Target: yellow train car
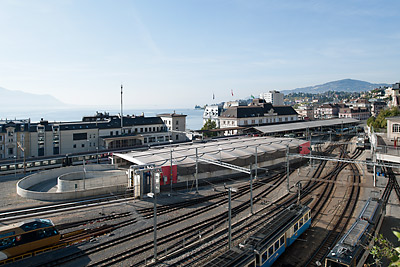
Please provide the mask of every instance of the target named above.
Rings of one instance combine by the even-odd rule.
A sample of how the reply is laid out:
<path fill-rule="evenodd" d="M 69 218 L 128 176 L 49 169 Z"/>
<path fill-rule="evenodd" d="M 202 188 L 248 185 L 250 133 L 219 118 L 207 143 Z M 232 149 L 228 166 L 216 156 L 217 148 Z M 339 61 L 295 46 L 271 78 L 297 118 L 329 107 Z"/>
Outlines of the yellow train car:
<path fill-rule="evenodd" d="M 10 258 L 32 251 L 55 244 L 60 241 L 60 234 L 50 219 L 33 219 L 9 225 L 0 227 L 0 261 Z"/>

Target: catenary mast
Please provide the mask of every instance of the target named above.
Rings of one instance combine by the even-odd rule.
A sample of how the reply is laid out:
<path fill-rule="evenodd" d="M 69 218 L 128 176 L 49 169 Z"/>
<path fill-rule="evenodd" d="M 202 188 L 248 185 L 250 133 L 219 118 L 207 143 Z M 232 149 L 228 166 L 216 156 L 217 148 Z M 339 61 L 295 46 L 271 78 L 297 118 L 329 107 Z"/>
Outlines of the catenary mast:
<path fill-rule="evenodd" d="M 121 136 L 123 132 L 123 86 L 121 83 Z"/>

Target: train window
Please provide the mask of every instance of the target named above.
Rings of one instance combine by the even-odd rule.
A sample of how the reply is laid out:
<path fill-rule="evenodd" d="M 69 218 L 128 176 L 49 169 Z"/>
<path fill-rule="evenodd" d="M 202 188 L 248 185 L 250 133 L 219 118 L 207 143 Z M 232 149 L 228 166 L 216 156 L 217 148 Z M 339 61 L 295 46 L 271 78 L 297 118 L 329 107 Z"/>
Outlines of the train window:
<path fill-rule="evenodd" d="M 1 234 L 0 233 L 0 238 L 2 238 L 10 236 L 15 235 L 15 231 L 11 231 L 13 232 L 9 232 Z"/>
<path fill-rule="evenodd" d="M 279 247 L 279 240 L 277 240 L 274 245 L 275 249 L 275 251 L 279 249 L 280 245 Z"/>
<path fill-rule="evenodd" d="M 268 253 L 268 257 L 271 257 L 274 252 L 274 249 L 272 245 L 270 248 L 269 246 Z"/>
<path fill-rule="evenodd" d="M 6 238 L 0 240 L 0 250 L 3 250 L 10 247 L 15 245 L 15 236 Z"/>
<path fill-rule="evenodd" d="M 253 262 L 247 265 L 247 267 L 255 267 L 256 266 L 254 260 Z"/>
<path fill-rule="evenodd" d="M 297 221 L 294 225 L 294 231 L 296 232 L 298 229 L 298 225 Z"/>
<path fill-rule="evenodd" d="M 308 219 L 308 213 L 306 213 L 304 217 L 306 222 Z"/>
<path fill-rule="evenodd" d="M 280 241 L 280 246 L 284 245 L 284 236 L 281 236 Z"/>
<path fill-rule="evenodd" d="M 303 224 L 303 219 L 302 217 L 299 221 L 299 226 L 300 228 Z"/>
<path fill-rule="evenodd" d="M 261 255 L 262 257 L 262 263 L 264 263 L 268 258 L 268 251 L 264 251 L 266 252 Z M 261 265 L 260 263 L 259 265 Z"/>

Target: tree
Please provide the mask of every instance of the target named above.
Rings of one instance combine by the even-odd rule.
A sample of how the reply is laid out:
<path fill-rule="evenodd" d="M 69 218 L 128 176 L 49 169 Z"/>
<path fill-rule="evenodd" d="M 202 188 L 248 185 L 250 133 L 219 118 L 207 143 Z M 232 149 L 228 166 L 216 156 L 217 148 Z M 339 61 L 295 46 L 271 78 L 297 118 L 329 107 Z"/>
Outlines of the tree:
<path fill-rule="evenodd" d="M 217 136 L 217 132 L 210 132 L 209 130 L 213 129 L 217 129 L 216 123 L 215 121 L 211 121 L 211 119 L 208 119 L 206 123 L 205 123 L 201 129 L 201 130 L 205 131 L 204 134 L 204 136 L 209 137 Z"/>
<path fill-rule="evenodd" d="M 391 262 L 389 266 L 392 267 L 399 267 L 400 265 L 400 247 L 395 247 L 385 238 L 381 235 L 381 234 L 374 238 L 375 240 L 375 244 L 370 251 L 370 253 L 373 257 L 375 260 L 375 265 L 379 266 L 382 262 L 382 259 L 385 258 L 389 259 Z M 393 233 L 398 239 L 399 242 L 400 240 L 400 232 L 397 231 L 393 231 Z"/>
<path fill-rule="evenodd" d="M 387 125 L 387 121 L 386 118 L 400 115 L 400 109 L 397 107 L 392 107 L 394 108 L 382 110 L 378 115 L 376 118 L 371 117 L 367 120 L 367 124 L 368 126 L 372 126 L 376 129 L 379 128 L 386 129 Z"/>

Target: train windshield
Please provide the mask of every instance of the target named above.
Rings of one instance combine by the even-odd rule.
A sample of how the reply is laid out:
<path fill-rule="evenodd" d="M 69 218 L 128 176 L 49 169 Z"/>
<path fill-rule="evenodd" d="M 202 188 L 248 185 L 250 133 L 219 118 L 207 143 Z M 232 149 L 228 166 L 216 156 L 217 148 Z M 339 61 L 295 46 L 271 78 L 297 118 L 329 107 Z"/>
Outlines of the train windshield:
<path fill-rule="evenodd" d="M 20 226 L 24 231 L 29 231 L 41 228 L 50 227 L 48 226 L 53 226 L 53 224 L 50 220 L 44 219 L 41 219 L 26 223 Z"/>
<path fill-rule="evenodd" d="M 339 263 L 335 261 L 332 261 L 328 259 L 327 258 L 325 267 L 348 267 L 348 265 Z"/>

